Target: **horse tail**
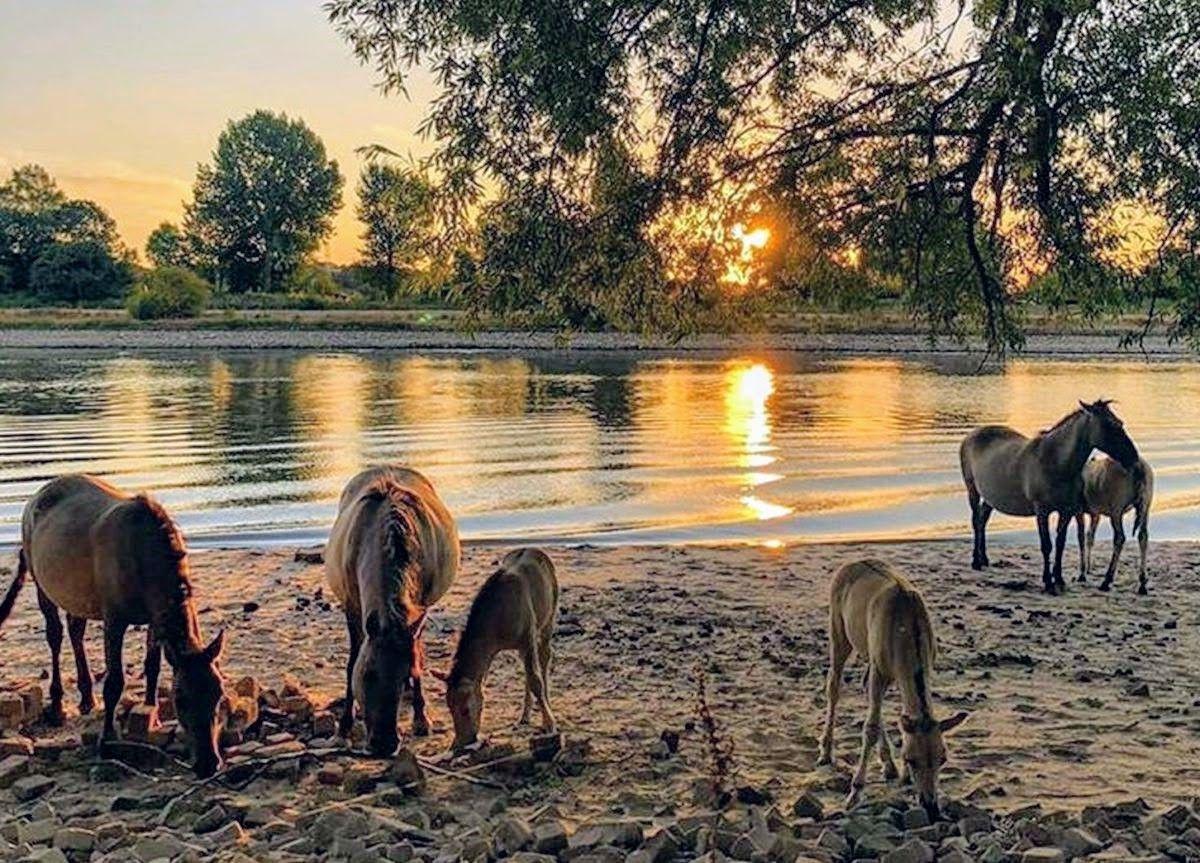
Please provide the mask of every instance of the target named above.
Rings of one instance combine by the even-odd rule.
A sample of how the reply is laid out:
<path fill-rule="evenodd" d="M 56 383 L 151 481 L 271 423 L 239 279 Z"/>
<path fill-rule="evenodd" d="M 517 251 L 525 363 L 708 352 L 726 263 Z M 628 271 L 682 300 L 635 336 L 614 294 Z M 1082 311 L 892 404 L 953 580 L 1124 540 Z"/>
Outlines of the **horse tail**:
<path fill-rule="evenodd" d="M 1154 477 L 1152 471 L 1140 461 L 1134 474 L 1135 480 L 1135 519 L 1133 530 L 1135 535 L 1148 519 L 1150 507 L 1152 503 L 1154 487 Z"/>
<path fill-rule="evenodd" d="M 0 626 L 8 618 L 12 611 L 18 594 L 24 585 L 29 570 L 25 552 L 22 547 L 19 551 L 16 575 L 13 581 L 0 604 Z"/>

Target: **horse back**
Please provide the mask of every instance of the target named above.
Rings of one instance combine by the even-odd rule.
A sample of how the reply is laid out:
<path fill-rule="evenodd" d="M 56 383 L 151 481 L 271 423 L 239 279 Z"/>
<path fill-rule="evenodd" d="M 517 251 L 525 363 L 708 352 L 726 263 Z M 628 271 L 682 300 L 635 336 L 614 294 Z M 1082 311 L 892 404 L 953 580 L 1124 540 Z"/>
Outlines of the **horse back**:
<path fill-rule="evenodd" d="M 920 592 L 911 582 L 887 563 L 879 560 L 863 560 L 844 565 L 835 575 L 831 590 L 831 613 L 838 617 L 854 650 L 879 668 L 889 677 L 901 676 L 907 669 L 932 663 L 937 649 L 931 622 Z"/>
<path fill-rule="evenodd" d="M 1002 512 L 1012 515 L 1033 515 L 1034 507 L 1028 496 L 1026 473 L 1033 455 L 1034 441 L 1008 426 L 988 425 L 974 430 L 965 437 L 960 447 L 960 461 L 964 482 L 976 489 L 985 501 Z"/>
<path fill-rule="evenodd" d="M 1140 458 L 1134 470 L 1126 470 L 1117 461 L 1101 453 L 1088 461 L 1083 468 L 1083 484 L 1085 504 L 1088 512 L 1095 515 L 1116 513 L 1121 514 L 1136 506 L 1148 509 L 1153 496 L 1154 472 L 1145 460 Z"/>
<path fill-rule="evenodd" d="M 129 500 L 130 496 L 97 478 L 85 475 L 67 475 L 48 482 L 27 503 L 22 516 L 22 543 L 35 581 L 57 606 L 72 615 L 89 619 L 102 619 L 104 610 L 101 585 L 97 583 L 97 563 L 104 555 L 104 536 L 102 528 L 117 507 Z"/>

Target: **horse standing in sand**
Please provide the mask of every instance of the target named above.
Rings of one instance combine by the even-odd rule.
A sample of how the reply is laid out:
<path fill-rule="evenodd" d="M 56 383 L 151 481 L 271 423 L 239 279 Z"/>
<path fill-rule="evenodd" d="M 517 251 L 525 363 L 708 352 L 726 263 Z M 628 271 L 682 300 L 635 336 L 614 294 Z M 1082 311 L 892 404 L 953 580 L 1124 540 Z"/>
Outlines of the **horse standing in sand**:
<path fill-rule="evenodd" d="M 1068 526 L 1083 505 L 1083 466 L 1095 448 L 1103 451 L 1128 468 L 1139 459 L 1137 449 L 1105 399 L 1089 404 L 1080 401 L 1080 408 L 1030 440 L 1007 426 L 984 426 L 969 433 L 960 446 L 960 464 L 970 503 L 974 536 L 972 566 L 976 571 L 989 565 L 986 549 L 986 525 L 994 508 L 1008 515 L 1036 517 L 1043 559 L 1043 582 L 1047 594 L 1066 588 L 1062 576 L 1062 560 Z M 1051 513 L 1058 513 L 1056 544 L 1052 543 L 1049 524 Z M 1055 551 L 1053 568 L 1050 561 L 1051 550 Z"/>
<path fill-rule="evenodd" d="M 517 650 L 522 656 L 526 683 L 521 725 L 529 723 L 535 700 L 542 717 L 542 730 L 553 731 L 557 727 L 549 701 L 549 673 L 552 656 L 551 640 L 556 623 L 559 589 L 553 561 L 538 548 L 518 548 L 506 554 L 499 567 L 485 582 L 473 601 L 448 674 L 432 670 L 447 686 L 447 703 L 455 728 L 454 751 L 476 742 L 484 702 L 483 685 L 496 655 L 504 650 Z"/>
<path fill-rule="evenodd" d="M 853 652 L 868 662 L 869 713 L 863 725 L 861 753 L 846 804 L 849 809 L 857 803 L 865 784 L 867 759 L 877 743 L 885 779 L 900 778 L 914 783 L 921 804 L 933 821 L 940 814 L 937 796 L 938 775 L 948 756 L 942 735 L 960 725 L 968 716 L 964 711 L 939 722 L 932 713 L 929 683 L 936 656 L 936 640 L 931 621 L 921 594 L 909 581 L 881 560 L 866 560 L 848 563 L 837 570 L 831 584 L 829 636 L 830 664 L 827 682 L 827 711 L 821 744 L 820 764 L 833 763 L 833 730 L 844 665 Z M 881 726 L 882 697 L 893 683 L 898 687 L 902 704 L 901 723 L 903 773 L 897 773 L 886 731 Z"/>
<path fill-rule="evenodd" d="M 422 684 L 424 660 L 423 628 L 428 610 L 448 591 L 459 569 L 460 549 L 456 524 L 429 481 L 417 471 L 401 467 L 382 467 L 365 470 L 350 480 L 341 496 L 338 513 L 325 551 L 327 583 L 345 610 L 350 645 L 346 674 L 346 697 L 338 733 L 348 737 L 352 726 L 356 701 L 364 714 L 370 752 L 382 756 L 390 755 L 398 746 L 397 714 L 404 687 L 412 686 L 413 735 L 428 735 L 430 728 Z"/>
<path fill-rule="evenodd" d="M 1083 471 L 1084 509 L 1076 516 L 1081 559 L 1079 581 L 1084 583 L 1090 568 L 1096 531 L 1101 516 L 1108 515 L 1113 529 L 1113 551 L 1105 576 L 1099 587 L 1104 592 L 1111 588 L 1125 540 L 1123 515 L 1131 509 L 1135 510 L 1134 531 L 1139 541 L 1139 595 L 1147 595 L 1146 561 L 1148 544 L 1148 522 L 1154 487 L 1154 473 L 1145 459 L 1139 458 L 1129 471 L 1105 455 L 1089 459 Z M 1085 514 L 1091 518 L 1085 537 L 1084 522 Z"/>
<path fill-rule="evenodd" d="M 43 486 L 26 505 L 22 520 L 22 543 L 16 580 L 2 606 L 1 624 L 28 573 L 35 581 L 52 660 L 48 719 L 56 724 L 63 720 L 60 654 L 63 631 L 58 609 L 66 611 L 68 632 L 75 656 L 82 714 L 93 710 L 92 680 L 83 640 L 88 620 L 103 620 L 106 668 L 103 692 L 105 711 L 101 744 L 116 737 L 114 714 L 124 689 L 123 641 L 128 626 L 148 624 L 145 666 L 145 704 L 155 705 L 162 653 L 174 670 L 174 701 L 179 720 L 191 738 L 196 774 L 205 778 L 220 768 L 217 707 L 225 694 L 217 664 L 223 648 L 223 631 L 206 647 L 201 640 L 188 570 L 186 549 L 180 532 L 162 506 L 145 495 L 130 496 L 94 477 L 68 474 Z"/>

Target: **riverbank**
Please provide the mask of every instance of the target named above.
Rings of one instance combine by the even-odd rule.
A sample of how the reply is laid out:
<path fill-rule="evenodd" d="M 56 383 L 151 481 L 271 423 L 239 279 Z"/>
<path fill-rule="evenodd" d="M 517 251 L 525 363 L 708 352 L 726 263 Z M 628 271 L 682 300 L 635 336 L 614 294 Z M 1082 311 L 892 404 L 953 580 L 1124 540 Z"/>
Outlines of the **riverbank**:
<path fill-rule="evenodd" d="M 979 342 L 932 341 L 918 333 L 856 332 L 771 332 L 740 334 L 705 334 L 678 339 L 622 333 L 577 333 L 569 336 L 548 332 L 491 331 L 470 332 L 448 329 L 315 328 L 300 319 L 291 327 L 182 328 L 168 327 L 109 328 L 100 326 L 83 328 L 0 327 L 0 350 L 24 350 L 119 349 L 124 351 L 278 349 L 333 351 L 385 350 L 621 352 L 641 351 L 684 355 L 724 355 L 754 353 L 804 353 L 834 355 L 898 355 L 958 357 L 981 360 L 986 352 Z M 1186 344 L 1172 343 L 1164 336 L 1148 336 L 1141 345 L 1122 346 L 1118 333 L 1090 334 L 1076 333 L 1030 334 L 1021 357 L 1108 357 L 1189 359 L 1197 355 Z"/>
<path fill-rule="evenodd" d="M 986 813 L 1000 857 L 973 843 L 946 845 L 959 830 L 891 827 L 871 857 L 916 838 L 937 850 L 1001 862 L 1012 846 L 1057 844 L 1089 808 L 1139 797 L 1137 836 L 1090 824 L 1096 848 L 1126 849 L 1106 859 L 1166 859 L 1152 852 L 1199 823 L 1176 813 L 1182 827 L 1166 829 L 1150 810 L 1190 802 L 1200 785 L 1200 595 L 1193 588 L 1200 543 L 1156 543 L 1152 548 L 1151 596 L 1139 599 L 1128 567 L 1110 594 L 1072 584 L 1066 598 L 1048 598 L 1037 592 L 1038 554 L 1032 546 L 999 547 L 996 566 L 984 576 L 969 570 L 966 543 L 914 542 L 877 546 L 552 548 L 563 587 L 552 680 L 553 703 L 565 736 L 565 755 L 516 775 L 499 767 L 470 769 L 470 780 L 428 772 L 425 797 L 401 803 L 394 785 L 366 792 L 346 779 L 362 761 L 319 748 L 280 779 L 267 772 L 235 791 L 216 782 L 192 795 L 172 841 L 264 860 L 282 836 L 311 839 L 313 807 L 378 806 L 392 794 L 391 816 L 416 824 L 437 841 L 416 848 L 436 849 L 495 833 L 509 814 L 529 824 L 560 821 L 572 835 L 585 824 L 617 817 L 636 820 L 647 833 L 668 822 L 677 833 L 687 818 L 712 808 L 704 793 L 714 775 L 699 699 L 699 672 L 720 745 L 733 747 L 724 783 L 765 806 L 736 829 L 752 835 L 754 817 L 775 820 L 762 829 L 795 837 L 801 857 L 835 860 L 861 855 L 853 824 L 839 815 L 865 709 L 857 665 L 849 671 L 837 725 L 837 770 L 816 767 L 816 743 L 824 700 L 827 583 L 836 565 L 867 553 L 893 561 L 922 587 L 937 625 L 941 653 L 933 686 L 937 711 L 970 710 L 971 718 L 953 737 L 942 786 L 954 813 Z M 228 630 L 224 673 L 231 681 L 250 676 L 278 688 L 283 677 L 297 681 L 319 707 L 342 694 L 345 641 L 343 616 L 323 596 L 322 567 L 312 556 L 279 550 L 197 552 L 192 565 L 203 630 Z M 57 784 L 48 801 L 61 821 L 70 812 L 90 812 L 86 825 L 106 820 L 115 797 L 154 800 L 156 817 L 166 798 L 189 788 L 186 778 L 98 780 L 89 756 L 30 765 Z M 466 548 L 463 572 L 426 630 L 431 666 L 445 669 L 471 597 L 504 549 L 476 544 Z M 488 683 L 484 729 L 494 753 L 527 753 L 530 732 L 513 728 L 521 707 L 521 680 L 515 658 L 500 659 Z M 37 677 L 47 663 L 40 616 L 30 591 L 0 635 L 1 685 Z M 431 765 L 451 741 L 440 682 L 429 681 L 434 736 L 414 742 L 414 751 Z M 873 758 L 867 815 L 890 822 L 907 817 L 903 794 L 882 784 Z M 218 802 L 239 827 L 226 830 L 232 846 L 212 849 L 192 823 Z M 141 637 L 125 640 L 129 688 L 139 690 Z M 11 801 L 0 821 L 31 821 L 36 803 Z M 90 655 L 99 667 L 98 631 L 92 626 Z M 819 833 L 833 823 L 838 835 L 819 845 Z M 131 821 L 123 833 L 138 842 L 142 828 Z M 885 720 L 893 729 L 897 706 L 889 699 Z M 72 717 L 66 735 L 79 735 L 83 724 Z M 64 677 L 72 679 L 70 652 L 64 653 Z M 145 835 L 164 831 L 154 821 Z"/>

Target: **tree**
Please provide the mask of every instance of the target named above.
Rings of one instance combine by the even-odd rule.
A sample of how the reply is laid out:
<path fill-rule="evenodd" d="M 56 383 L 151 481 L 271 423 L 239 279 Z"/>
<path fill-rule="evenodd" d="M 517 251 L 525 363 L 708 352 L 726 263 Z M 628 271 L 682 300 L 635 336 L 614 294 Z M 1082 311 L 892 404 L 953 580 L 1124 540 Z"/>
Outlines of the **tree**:
<path fill-rule="evenodd" d="M 402 89 L 413 65 L 432 70 L 441 89 L 423 126 L 439 144 L 428 164 L 440 177 L 444 209 L 464 224 L 487 188 L 529 188 L 584 208 L 590 220 L 604 216 L 586 202 L 603 150 L 617 144 L 647 177 L 638 206 L 645 225 L 668 223 L 689 207 L 715 211 L 718 226 L 760 192 L 781 207 L 812 207 L 823 231 L 862 251 L 884 277 L 902 279 L 909 304 L 935 332 L 960 335 L 977 326 L 997 351 L 1019 345 L 1023 336 L 1013 310 L 1025 273 L 1052 265 L 1091 309 L 1105 296 L 1113 207 L 1131 200 L 1166 218 L 1148 267 L 1160 267 L 1167 251 L 1200 245 L 1200 50 L 1200 0 L 992 0 L 954 7 L 928 0 L 734 0 L 535 0 L 525 3 L 328 0 L 327 14 L 364 63 L 373 64 L 384 90 Z M 1188 309 L 1178 305 L 1169 313 L 1178 334 L 1190 332 Z M 670 250 L 669 234 L 660 233 L 659 252 Z M 707 279 L 721 267 L 695 266 Z"/>
<path fill-rule="evenodd" d="M 40 255 L 31 269 L 29 288 L 38 296 L 78 304 L 122 297 L 131 282 L 130 268 L 125 261 L 115 258 L 106 247 L 98 243 L 85 241 L 55 244 Z"/>
<path fill-rule="evenodd" d="M 229 124 L 219 137 L 212 164 L 199 167 L 193 191 L 193 201 L 185 207 L 185 231 L 225 284 L 233 291 L 278 290 L 302 261 L 332 231 L 332 219 L 341 204 L 342 177 L 335 161 L 327 159 L 323 142 L 301 120 L 261 110 Z"/>
<path fill-rule="evenodd" d="M 210 300 L 212 285 L 190 270 L 182 267 L 161 266 L 144 275 L 127 299 L 126 307 L 131 317 L 141 320 L 194 317 L 201 315 Z"/>
<path fill-rule="evenodd" d="M 156 267 L 190 268 L 193 263 L 186 235 L 173 223 L 163 222 L 151 232 L 147 239 L 145 248 L 149 261 Z"/>
<path fill-rule="evenodd" d="M 33 273 L 41 259 L 55 253 L 48 263 L 40 283 L 44 285 L 54 282 L 54 273 L 64 273 L 72 267 L 79 267 L 88 272 L 85 278 L 99 277 L 107 272 L 118 280 L 102 290 L 95 286 L 80 288 L 83 294 L 112 294 L 123 290 L 124 282 L 119 272 L 127 253 L 121 248 L 114 220 L 94 202 L 83 200 L 70 200 L 61 191 L 46 170 L 34 164 L 15 169 L 8 181 L 0 186 L 0 266 L 7 274 L 7 289 L 14 291 L 38 290 Z M 68 290 L 67 295 L 53 293 L 59 299 L 80 299 Z M 108 264 L 99 263 L 101 251 Z"/>
<path fill-rule="evenodd" d="M 427 252 L 433 217 L 430 183 L 416 171 L 373 160 L 363 168 L 359 180 L 357 215 L 366 228 L 362 236 L 364 262 L 379 274 L 389 297 L 395 296 L 399 268 L 411 264 Z"/>

